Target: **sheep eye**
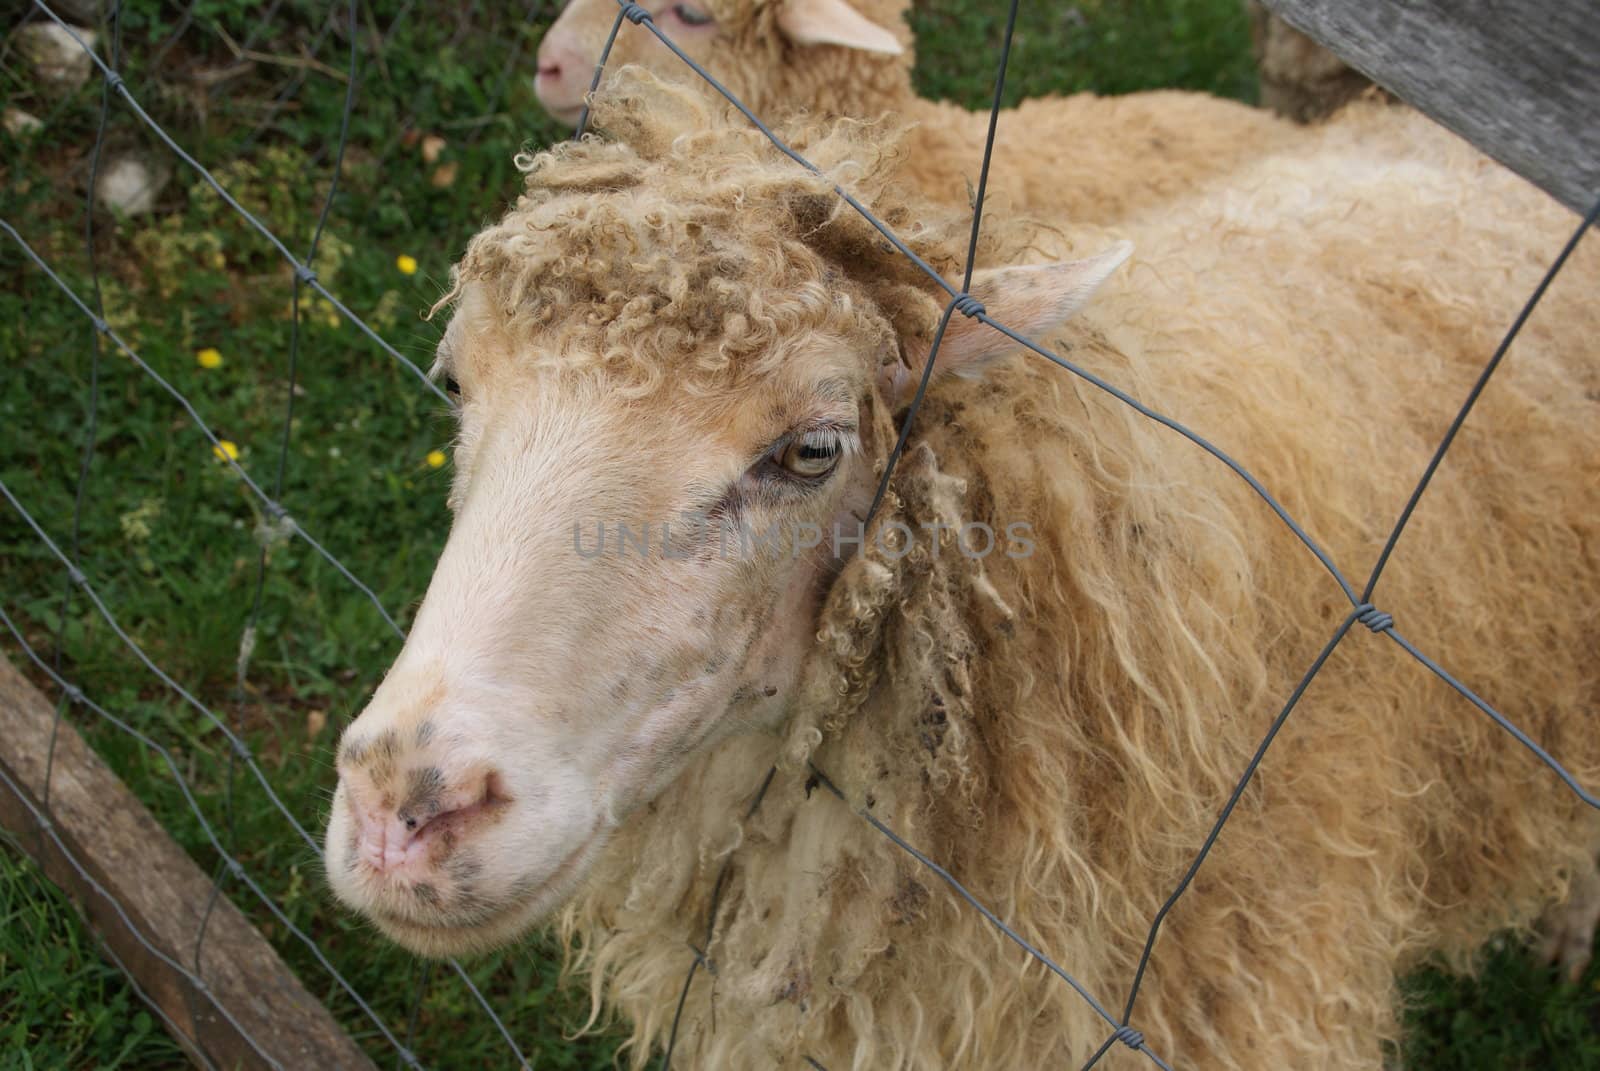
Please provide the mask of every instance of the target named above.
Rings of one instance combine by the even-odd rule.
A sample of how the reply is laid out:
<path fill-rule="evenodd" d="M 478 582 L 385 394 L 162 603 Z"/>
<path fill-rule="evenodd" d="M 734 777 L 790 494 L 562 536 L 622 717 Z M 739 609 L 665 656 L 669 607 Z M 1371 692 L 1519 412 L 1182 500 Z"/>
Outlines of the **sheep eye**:
<path fill-rule="evenodd" d="M 670 9 L 672 14 L 689 26 L 703 26 L 712 24 L 715 20 L 711 15 L 687 4 L 680 3 L 675 5 Z"/>
<path fill-rule="evenodd" d="M 459 400 L 461 396 L 461 392 L 459 384 L 454 377 L 446 376 L 444 383 L 444 391 L 453 398 Z"/>
<path fill-rule="evenodd" d="M 805 479 L 817 479 L 826 475 L 835 468 L 843 453 L 841 440 L 836 432 L 824 431 L 815 431 L 806 433 L 782 447 L 776 458 L 778 465 L 792 475 Z"/>

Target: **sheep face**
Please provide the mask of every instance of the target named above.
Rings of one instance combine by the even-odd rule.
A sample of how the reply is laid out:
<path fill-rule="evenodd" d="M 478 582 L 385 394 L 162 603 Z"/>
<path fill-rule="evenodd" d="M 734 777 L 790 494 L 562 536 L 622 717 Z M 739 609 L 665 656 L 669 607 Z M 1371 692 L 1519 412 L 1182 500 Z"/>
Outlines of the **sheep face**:
<path fill-rule="evenodd" d="M 755 0 L 645 0 L 641 5 L 664 33 L 760 115 L 817 106 L 813 74 L 827 76 L 819 67 L 838 64 L 851 51 L 901 57 L 906 48 L 888 27 L 900 28 L 900 16 L 908 4 L 895 0 L 868 12 L 877 22 L 857 11 L 847 0 L 790 0 L 778 5 Z M 615 0 L 572 0 L 540 42 L 535 89 L 541 103 L 554 118 L 573 126 L 579 121 L 595 67 L 619 11 Z M 608 65 L 637 64 L 676 80 L 693 77 L 682 61 L 647 30 L 625 27 L 617 36 Z"/>
<path fill-rule="evenodd" d="M 867 534 L 863 523 L 893 431 L 886 417 L 909 396 L 910 373 L 898 347 L 884 353 L 881 319 L 819 307 L 819 323 L 797 327 L 768 360 L 728 368 L 718 381 L 663 385 L 642 398 L 598 377 L 524 358 L 528 346 L 501 328 L 479 288 L 467 286 L 441 348 L 440 364 L 462 395 L 453 528 L 406 645 L 367 708 L 345 733 L 327 839 L 329 877 L 336 893 L 400 943 L 422 954 L 456 954 L 505 943 L 570 897 L 618 825 L 662 790 L 694 758 L 733 732 L 769 730 L 782 722 L 802 664 L 814 645 L 818 607 L 833 577 Z M 1128 254 L 1123 245 L 1090 261 L 983 273 L 974 289 L 1033 330 L 1058 326 Z M 1007 350 L 999 335 L 963 320 L 948 333 L 940 367 L 971 375 Z"/>
<path fill-rule="evenodd" d="M 773 727 L 781 717 L 801 658 L 812 643 L 817 599 L 849 553 L 872 489 L 868 398 L 874 343 L 821 330 L 799 330 L 764 373 L 631 398 L 602 381 L 520 360 L 475 288 L 468 287 L 442 347 L 441 363 L 463 392 L 452 530 L 403 652 L 343 742 L 327 844 L 333 889 L 399 942 L 422 953 L 456 953 L 505 941 L 567 898 L 618 823 L 660 791 L 692 757 L 733 731 Z"/>

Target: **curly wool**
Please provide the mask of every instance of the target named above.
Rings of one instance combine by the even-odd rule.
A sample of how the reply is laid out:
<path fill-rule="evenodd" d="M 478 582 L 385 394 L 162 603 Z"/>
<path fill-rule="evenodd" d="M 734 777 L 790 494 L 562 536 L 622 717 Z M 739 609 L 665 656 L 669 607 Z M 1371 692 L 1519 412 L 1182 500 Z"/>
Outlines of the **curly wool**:
<path fill-rule="evenodd" d="M 829 327 L 846 337 L 927 338 L 939 305 L 926 290 L 926 277 L 834 192 L 835 183 L 847 183 L 901 239 L 935 269 L 953 275 L 964 257 L 969 221 L 956 214 L 911 205 L 884 162 L 898 151 L 893 127 L 853 122 L 798 124 L 785 130 L 791 144 L 821 168 L 816 175 L 789 161 L 774 167 L 772 145 L 757 131 L 728 126 L 724 112 L 685 88 L 641 82 L 625 69 L 596 120 L 611 140 L 566 144 L 516 160 L 526 175 L 526 190 L 505 217 L 470 240 L 448 301 L 468 282 L 482 282 L 509 330 L 521 337 L 539 337 L 539 360 L 570 369 L 601 369 L 629 390 L 646 395 L 668 374 L 677 382 L 717 384 L 725 373 L 762 375 L 770 363 L 787 359 L 782 342 L 804 324 Z M 983 257 L 1016 255 L 992 227 L 979 244 Z"/>
<path fill-rule="evenodd" d="M 742 734 L 711 751 L 623 827 L 561 921 L 578 969 L 590 975 L 597 1017 L 612 1009 L 628 1022 L 635 1068 L 667 1041 L 691 963 L 703 953 L 676 1029 L 678 1066 L 871 1068 L 1028 1067 L 1081 1063 L 1111 1031 L 1086 1005 L 851 810 L 868 807 L 1117 1010 L 1158 907 L 1176 886 L 1274 713 L 1348 610 L 1326 574 L 1243 482 L 1201 451 L 1068 373 L 1032 358 L 1008 360 L 981 382 L 952 379 L 931 391 L 879 523 L 1033 522 L 1035 554 L 973 561 L 948 544 L 894 558 L 872 539 L 831 586 L 789 721 L 777 735 Z M 1434 442 L 1569 221 L 1531 188 L 1465 150 L 1433 147 L 1388 173 L 1336 145 L 1259 165 L 1258 185 L 1174 209 L 1175 252 L 1141 261 L 1058 344 L 1067 357 L 1196 427 L 1215 430 L 1345 569 L 1369 568 Z M 1382 637 L 1356 630 L 1330 658 L 1245 794 L 1210 858 L 1164 926 L 1132 1020 L 1158 1054 L 1193 1067 L 1378 1068 L 1396 1030 L 1394 973 L 1433 954 L 1462 967 L 1490 932 L 1527 925 L 1600 844 L 1596 817 L 1500 730 Z M 531 160 L 528 196 L 469 250 L 462 273 L 495 288 L 504 314 L 538 331 L 540 359 L 601 360 L 619 377 L 732 376 L 719 331 L 734 323 L 744 363 L 773 359 L 787 325 L 826 324 L 857 344 L 929 331 L 940 303 L 868 230 L 822 201 L 825 184 L 678 93 L 630 78 L 598 117 L 617 142 L 587 141 Z M 1377 591 L 1408 637 L 1499 705 L 1590 786 L 1600 781 L 1600 736 L 1587 727 L 1600 687 L 1592 650 L 1600 597 L 1600 383 L 1582 358 L 1600 323 L 1591 300 L 1600 258 L 1582 249 L 1455 444 Z M 896 223 L 941 219 L 885 183 L 882 131 L 846 124 L 785 131 Z M 958 257 L 955 228 L 928 222 L 914 244 L 942 268 Z M 846 792 L 849 806 L 816 789 L 812 761 Z M 1117 1048 L 1108 1066 L 1143 1066 L 1144 1057 Z M 879 404 L 875 443 L 893 438 Z"/>

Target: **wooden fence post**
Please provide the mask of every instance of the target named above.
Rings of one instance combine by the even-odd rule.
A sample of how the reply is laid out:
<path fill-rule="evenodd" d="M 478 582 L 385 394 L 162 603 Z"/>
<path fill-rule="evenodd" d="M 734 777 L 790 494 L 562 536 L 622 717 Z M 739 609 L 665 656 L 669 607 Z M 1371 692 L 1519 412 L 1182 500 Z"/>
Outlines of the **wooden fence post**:
<path fill-rule="evenodd" d="M 263 1068 L 374 1071 L 372 1064 L 225 895 L 216 899 L 196 969 L 195 944 L 213 883 L 64 719 L 55 742 L 47 830 L 39 825 L 46 759 L 55 709 L 7 660 L 0 656 L 0 821 L 54 882 L 68 891 L 84 916 L 169 1021 L 169 1029 L 199 1066 L 254 1069 Z M 139 937 L 203 981 L 203 989 L 139 941 Z M 217 1011 L 225 1007 L 237 1026 Z"/>

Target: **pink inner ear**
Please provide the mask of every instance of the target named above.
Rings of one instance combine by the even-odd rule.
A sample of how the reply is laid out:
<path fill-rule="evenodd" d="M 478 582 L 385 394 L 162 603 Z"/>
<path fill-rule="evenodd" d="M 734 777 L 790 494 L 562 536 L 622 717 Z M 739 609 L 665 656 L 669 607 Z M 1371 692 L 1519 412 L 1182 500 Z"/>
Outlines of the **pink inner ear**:
<path fill-rule="evenodd" d="M 874 23 L 859 13 L 845 0 L 787 0 L 780 9 L 777 22 L 784 36 L 792 43 L 805 46 L 832 45 L 887 55 L 900 55 L 905 49 L 890 31 Z"/>
<path fill-rule="evenodd" d="M 1122 240 L 1100 254 L 1080 260 L 1028 266 L 1014 266 L 981 270 L 974 275 L 970 293 L 983 303 L 990 317 L 1042 345 L 1085 304 L 1132 252 L 1132 244 Z M 938 352 L 936 378 L 952 375 L 980 377 L 992 361 L 1022 349 L 1018 343 L 982 321 L 959 312 L 951 314 Z M 925 343 L 920 340 L 904 342 L 902 358 L 878 372 L 878 384 L 891 409 L 907 403 L 925 368 L 932 338 Z"/>

